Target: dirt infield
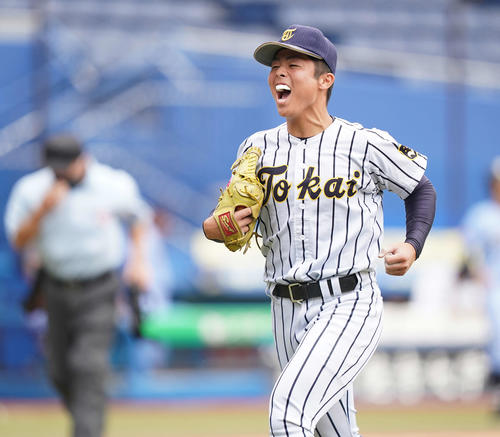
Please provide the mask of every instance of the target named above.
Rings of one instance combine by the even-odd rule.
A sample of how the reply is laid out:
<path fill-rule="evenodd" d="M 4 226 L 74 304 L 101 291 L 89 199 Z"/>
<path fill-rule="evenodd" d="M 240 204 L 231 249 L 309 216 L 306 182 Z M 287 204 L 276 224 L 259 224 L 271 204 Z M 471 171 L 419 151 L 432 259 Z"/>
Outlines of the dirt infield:
<path fill-rule="evenodd" d="M 386 433 L 363 433 L 361 437 L 435 437 L 499 437 L 499 431 L 476 431 L 471 433 L 469 432 L 459 432 L 455 431 L 451 432 L 431 432 L 428 431 L 424 432 L 416 432 L 406 433 L 402 432 Z M 258 434 L 247 434 L 231 435 L 231 437 L 268 437 L 267 433 L 262 433 Z M 176 437 L 200 437 L 200 434 L 192 435 L 180 434 Z M 217 435 L 203 435 L 203 437 L 221 437 Z M 157 437 L 157 435 L 151 436 L 144 434 L 140 437 Z M 171 437 L 175 436 L 166 433 L 165 436 Z"/>
<path fill-rule="evenodd" d="M 400 432 L 370 433 L 363 433 L 363 437 L 390 437 L 394 436 L 401 437 L 499 437 L 499 431 L 475 431 L 471 432 L 449 431 L 432 432 L 428 431 L 422 432 Z"/>
<path fill-rule="evenodd" d="M 268 435 L 267 399 L 255 401 L 210 401 L 193 403 L 185 401 L 169 402 L 115 403 L 111 406 L 107 429 L 104 437 L 263 437 Z M 494 418 L 489 411 L 487 402 L 474 401 L 467 403 L 442 403 L 430 402 L 411 406 L 391 405 L 384 406 L 366 405 L 358 405 L 358 421 L 363 437 L 500 437 L 500 419 Z M 0 437 L 49 437 L 69 435 L 69 421 L 57 402 L 3 402 L 0 398 Z"/>
<path fill-rule="evenodd" d="M 500 437 L 500 417 L 493 415 L 490 409 L 490 403 L 488 399 L 482 399 L 469 402 L 454 402 L 450 403 L 436 402 L 427 402 L 409 406 L 391 405 L 383 407 L 377 406 L 359 406 L 358 421 L 363 437 L 479 437 Z"/>

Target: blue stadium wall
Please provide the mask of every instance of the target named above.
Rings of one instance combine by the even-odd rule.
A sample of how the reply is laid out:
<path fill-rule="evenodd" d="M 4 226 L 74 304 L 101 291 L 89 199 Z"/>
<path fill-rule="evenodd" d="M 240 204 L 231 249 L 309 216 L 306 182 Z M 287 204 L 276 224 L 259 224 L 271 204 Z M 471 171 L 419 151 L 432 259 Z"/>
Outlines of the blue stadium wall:
<path fill-rule="evenodd" d="M 496 126 L 500 117 L 500 92 L 496 90 L 454 87 L 439 82 L 425 82 L 344 71 L 340 70 L 337 74 L 335 87 L 329 107 L 331 114 L 390 132 L 400 142 L 429 157 L 428 175 L 438 191 L 438 205 L 435 226 L 452 227 L 459 225 L 462 212 L 474 202 L 487 196 L 486 170 L 493 156 L 500 153 L 500 146 L 496 133 Z M 203 72 L 206 79 L 216 81 L 246 81 L 253 84 L 256 95 L 251 106 L 231 107 L 230 101 L 218 108 L 180 103 L 163 107 L 153 133 L 143 134 L 142 127 L 131 120 L 98 135 L 91 142 L 105 141 L 115 143 L 132 154 L 136 154 L 202 194 L 216 198 L 217 188 L 228 176 L 228 169 L 234 158 L 238 145 L 251 133 L 275 126 L 283 121 L 277 115 L 267 87 L 267 69 L 251 59 L 213 56 L 190 53 L 190 58 Z M 25 330 L 19 303 L 26 291 L 17 260 L 8 246 L 2 226 L 0 235 L 0 369 L 17 369 L 31 366 L 39 357 L 37 341 Z M 12 95 L 9 84 L 16 79 L 29 74 L 32 68 L 33 47 L 28 43 L 0 43 L 0 128 L 32 109 L 29 80 L 23 90 L 24 96 Z M 387 194 L 385 200 L 385 222 L 387 227 L 404 225 L 404 207 L 395 195 Z M 15 170 L 3 169 L 0 173 L 0 213 L 3 217 L 6 199 L 13 183 L 30 169 Z M 184 218 L 199 227 L 206 211 L 197 211 L 194 217 L 184 210 Z M 464 132 L 455 148 L 453 141 L 457 132 Z M 50 126 L 54 131 L 68 126 Z M 450 116 L 458 113 L 456 124 Z"/>

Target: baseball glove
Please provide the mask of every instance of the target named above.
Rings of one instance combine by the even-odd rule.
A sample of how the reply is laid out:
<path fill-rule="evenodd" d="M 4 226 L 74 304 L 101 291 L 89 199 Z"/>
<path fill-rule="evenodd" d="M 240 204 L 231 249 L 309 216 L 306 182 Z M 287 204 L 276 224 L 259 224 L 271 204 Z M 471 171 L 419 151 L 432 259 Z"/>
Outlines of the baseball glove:
<path fill-rule="evenodd" d="M 257 147 L 250 147 L 245 154 L 235 161 L 231 167 L 232 175 L 230 182 L 224 190 L 221 189 L 221 194 L 216 208 L 212 214 L 219 228 L 224 239 L 224 243 L 228 249 L 234 252 L 243 248 L 245 253 L 250 245 L 250 239 L 254 233 L 254 229 L 261 209 L 264 197 L 264 188 L 256 176 L 256 170 L 257 162 L 261 154 L 261 150 Z M 244 234 L 236 221 L 234 213 L 239 208 L 251 207 L 252 213 L 252 221 L 249 226 L 249 230 Z"/>

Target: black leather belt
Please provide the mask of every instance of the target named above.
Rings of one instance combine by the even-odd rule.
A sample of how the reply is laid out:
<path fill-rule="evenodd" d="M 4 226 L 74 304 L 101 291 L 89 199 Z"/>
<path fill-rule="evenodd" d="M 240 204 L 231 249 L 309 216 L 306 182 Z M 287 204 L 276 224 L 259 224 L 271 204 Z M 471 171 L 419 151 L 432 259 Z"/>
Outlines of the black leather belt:
<path fill-rule="evenodd" d="M 106 281 L 112 277 L 115 272 L 111 270 L 103 273 L 97 276 L 89 278 L 75 279 L 63 279 L 57 278 L 51 275 L 52 274 L 47 274 L 51 282 L 52 282 L 59 287 L 64 288 L 80 288 L 78 289 L 87 288 L 95 284 Z"/>
<path fill-rule="evenodd" d="M 272 293 L 274 296 L 288 298 L 293 302 L 301 302 L 310 298 L 318 297 L 322 296 L 321 290 L 319 282 L 310 282 L 306 283 L 295 283 L 287 285 L 277 284 Z M 339 278 L 339 283 L 342 294 L 354 290 L 358 282 L 359 281 L 355 273 L 350 275 Z M 333 287 L 330 279 L 327 279 L 327 284 L 331 294 L 333 295 Z"/>

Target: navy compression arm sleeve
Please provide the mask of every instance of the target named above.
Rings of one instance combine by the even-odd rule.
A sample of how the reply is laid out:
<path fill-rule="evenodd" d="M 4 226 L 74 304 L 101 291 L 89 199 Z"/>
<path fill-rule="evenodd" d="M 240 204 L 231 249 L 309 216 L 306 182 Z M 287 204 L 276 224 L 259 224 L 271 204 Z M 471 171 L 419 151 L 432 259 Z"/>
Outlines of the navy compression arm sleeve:
<path fill-rule="evenodd" d="M 410 243 L 415 249 L 417 258 L 419 257 L 424 245 L 426 238 L 430 231 L 434 219 L 436 207 L 436 192 L 433 185 L 427 177 L 423 174 L 422 178 L 413 191 L 405 200 L 406 222 L 406 238 L 405 242 Z"/>

